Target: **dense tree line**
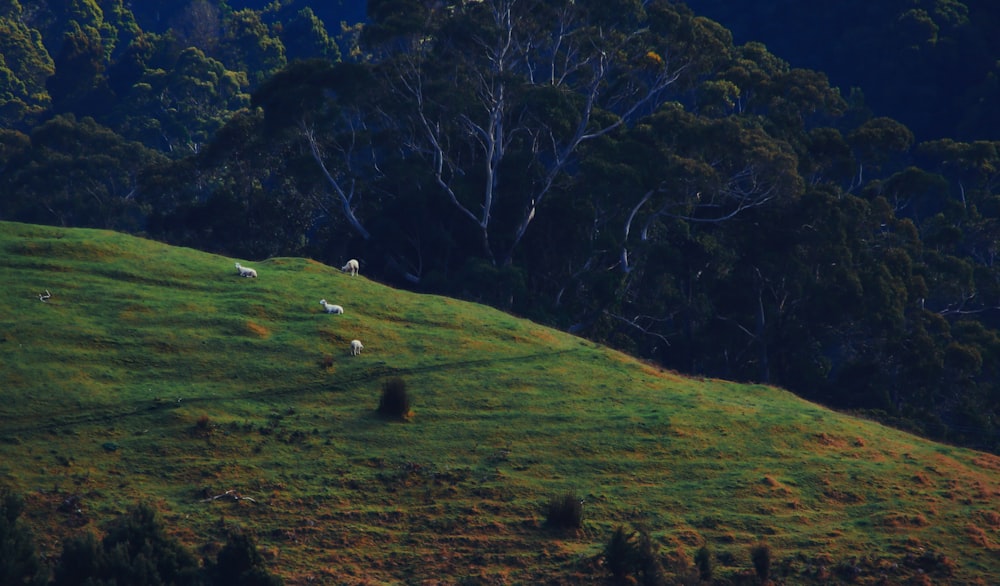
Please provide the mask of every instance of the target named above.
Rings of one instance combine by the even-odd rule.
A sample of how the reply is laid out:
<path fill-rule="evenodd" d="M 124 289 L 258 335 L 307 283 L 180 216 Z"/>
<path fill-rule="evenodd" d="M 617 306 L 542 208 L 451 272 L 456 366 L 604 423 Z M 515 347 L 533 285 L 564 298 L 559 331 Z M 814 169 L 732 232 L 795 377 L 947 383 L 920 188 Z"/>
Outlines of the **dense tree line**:
<path fill-rule="evenodd" d="M 255 6 L 199 0 L 130 12 L 119 0 L 78 0 L 27 9 L 10 0 L 0 21 L 13 35 L 4 51 L 7 77 L 0 114 L 10 113 L 0 134 L 0 219 L 113 228 L 241 257 L 302 255 L 333 263 L 356 255 L 368 275 L 407 287 L 479 300 L 604 342 L 684 372 L 774 383 L 838 408 L 857 410 L 935 437 L 993 450 L 1000 448 L 998 220 L 998 141 L 919 138 L 890 111 L 877 111 L 856 91 L 845 96 L 821 71 L 793 67 L 758 42 L 735 43 L 729 29 L 670 0 L 492 0 L 476 1 L 369 0 L 365 25 L 332 27 L 309 2 L 290 0 Z M 976 35 L 958 28 L 947 34 L 971 43 Z"/>
<path fill-rule="evenodd" d="M 760 41 L 794 65 L 823 71 L 841 88 L 860 88 L 871 107 L 901 120 L 924 140 L 947 138 L 967 140 L 994 139 L 1000 134 L 1000 118 L 994 105 L 1000 90 L 1000 52 L 995 41 L 1000 21 L 1000 5 L 990 0 L 885 0 L 878 2 L 851 0 L 813 4 L 789 0 L 769 0 L 740 4 L 719 0 L 688 0 L 689 7 L 727 26 L 739 42 Z"/>
<path fill-rule="evenodd" d="M 7 585 L 60 586 L 219 586 L 237 584 L 244 586 L 281 586 L 284 582 L 280 577 L 270 573 L 252 535 L 238 528 L 229 528 L 225 545 L 209 544 L 203 549 L 213 549 L 215 554 L 200 561 L 175 538 L 169 535 L 156 510 L 148 504 L 139 503 L 108 523 L 100 538 L 89 531 L 65 540 L 60 554 L 49 567 L 40 560 L 34 536 L 20 515 L 24 509 L 24 499 L 7 487 L 0 488 L 0 583 Z"/>

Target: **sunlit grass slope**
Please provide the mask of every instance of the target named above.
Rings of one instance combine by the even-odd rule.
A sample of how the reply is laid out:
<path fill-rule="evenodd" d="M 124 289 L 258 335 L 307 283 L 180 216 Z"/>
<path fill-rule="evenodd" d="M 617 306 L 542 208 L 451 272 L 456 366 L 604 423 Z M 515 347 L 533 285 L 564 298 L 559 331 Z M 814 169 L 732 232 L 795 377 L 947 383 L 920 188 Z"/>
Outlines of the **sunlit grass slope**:
<path fill-rule="evenodd" d="M 172 533 L 196 549 L 221 539 L 230 524 L 254 530 L 273 569 L 292 583 L 599 583 L 605 574 L 596 558 L 617 525 L 648 531 L 676 571 L 705 544 L 715 553 L 715 577 L 737 580 L 751 571 L 750 548 L 764 542 L 772 548 L 773 572 L 789 583 L 904 582 L 1000 584 L 1000 458 L 941 445 L 818 407 L 777 388 L 680 377 L 588 342 L 475 304 L 407 293 L 301 258 L 233 259 L 108 232 L 0 223 L 0 480 L 28 498 L 28 517 L 46 553 L 55 554 L 66 535 L 100 529 L 103 522 L 141 500 L 157 506 Z M 558 533 L 544 526 L 547 501 L 567 492 L 584 499 L 582 531 Z M 414 402 L 409 421 L 384 420 L 375 414 L 382 385 L 391 375 L 403 378 Z M 322 314 L 320 298 L 345 306 L 345 315 Z M 258 280 L 237 277 L 235 261 L 259 270 Z M 365 343 L 363 355 L 351 358 L 347 344 L 356 337 Z"/>

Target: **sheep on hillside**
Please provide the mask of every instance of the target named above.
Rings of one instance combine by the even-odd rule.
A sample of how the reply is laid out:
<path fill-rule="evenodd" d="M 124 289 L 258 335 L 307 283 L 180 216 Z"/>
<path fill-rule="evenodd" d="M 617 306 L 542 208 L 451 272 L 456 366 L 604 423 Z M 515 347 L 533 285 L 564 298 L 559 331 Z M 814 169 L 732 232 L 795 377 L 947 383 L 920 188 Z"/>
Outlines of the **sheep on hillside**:
<path fill-rule="evenodd" d="M 355 259 L 351 259 L 340 269 L 343 271 L 350 272 L 352 276 L 356 276 L 359 271 L 359 262 Z"/>
<path fill-rule="evenodd" d="M 351 341 L 350 346 L 351 351 L 351 355 L 354 356 L 360 355 L 361 351 L 364 347 L 360 340 L 355 339 Z"/>
<path fill-rule="evenodd" d="M 343 314 L 344 310 L 342 306 L 333 304 L 329 304 L 325 299 L 321 299 L 319 303 L 322 305 L 326 313 L 331 314 Z"/>
<path fill-rule="evenodd" d="M 235 266 L 238 272 L 239 276 L 249 278 L 257 278 L 257 274 L 256 270 L 248 267 L 243 267 L 240 263 L 236 262 Z"/>

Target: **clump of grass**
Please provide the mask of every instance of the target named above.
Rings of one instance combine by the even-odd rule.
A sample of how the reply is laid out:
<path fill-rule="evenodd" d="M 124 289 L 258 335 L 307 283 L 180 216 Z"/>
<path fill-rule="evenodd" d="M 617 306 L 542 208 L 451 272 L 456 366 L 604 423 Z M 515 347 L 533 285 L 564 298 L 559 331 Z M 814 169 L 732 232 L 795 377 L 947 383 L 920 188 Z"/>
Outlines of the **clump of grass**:
<path fill-rule="evenodd" d="M 377 411 L 381 416 L 396 418 L 407 418 L 411 413 L 411 402 L 405 381 L 399 377 L 394 377 L 389 379 L 383 384 L 381 397 Z"/>
<path fill-rule="evenodd" d="M 577 496 L 571 493 L 567 493 L 552 499 L 548 504 L 546 520 L 548 526 L 557 529 L 578 529 L 582 527 L 583 511 L 583 501 Z"/>
<path fill-rule="evenodd" d="M 210 417 L 206 414 L 202 414 L 196 421 L 192 430 L 192 434 L 197 437 L 207 437 L 211 435 L 213 426 L 213 423 Z"/>

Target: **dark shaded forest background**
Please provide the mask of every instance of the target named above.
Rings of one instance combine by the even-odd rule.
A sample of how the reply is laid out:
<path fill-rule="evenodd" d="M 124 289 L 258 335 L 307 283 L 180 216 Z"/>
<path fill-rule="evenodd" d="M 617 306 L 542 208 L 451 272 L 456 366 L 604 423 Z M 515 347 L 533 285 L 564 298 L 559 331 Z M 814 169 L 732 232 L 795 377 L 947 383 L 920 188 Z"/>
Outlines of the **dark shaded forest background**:
<path fill-rule="evenodd" d="M 334 1 L 0 0 L 0 220 L 114 229 L 237 257 L 307 256 L 338 266 L 348 257 L 360 258 L 365 275 L 400 286 L 479 301 L 606 343 L 684 373 L 779 384 L 805 397 L 943 440 L 997 452 L 1000 448 L 1000 271 L 997 260 L 1000 225 L 1000 44 L 1000 6 L 987 0 L 849 0 L 827 3 L 636 0 Z"/>

